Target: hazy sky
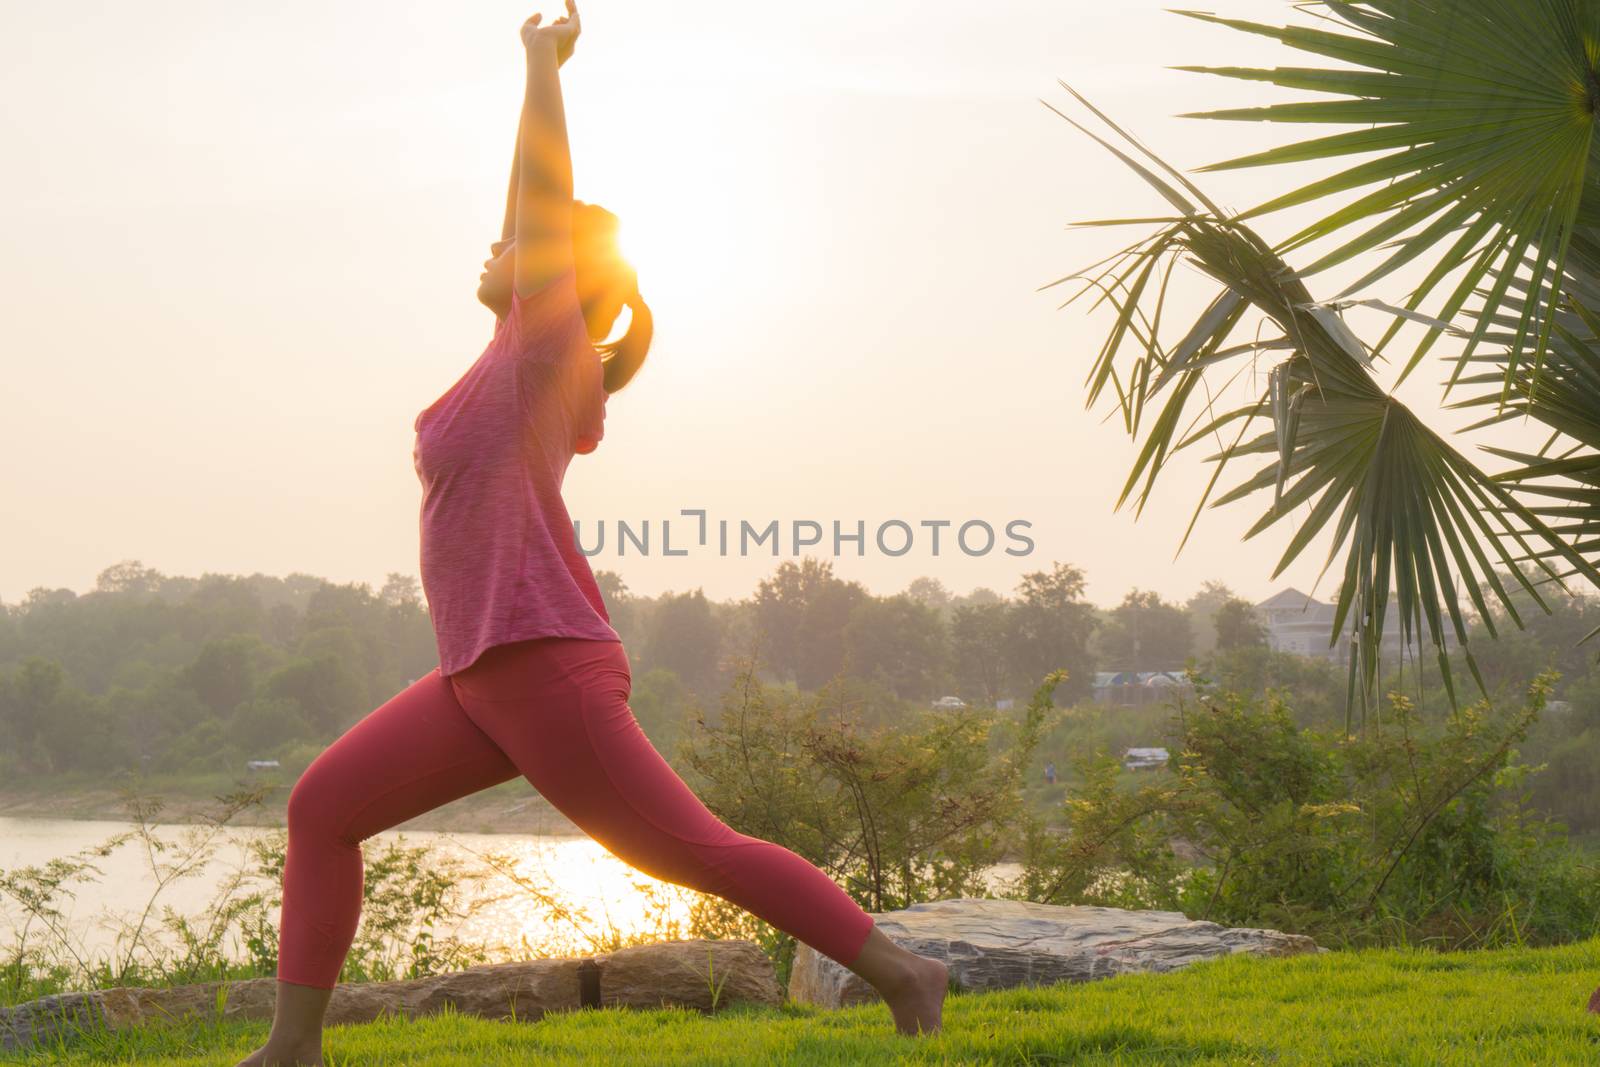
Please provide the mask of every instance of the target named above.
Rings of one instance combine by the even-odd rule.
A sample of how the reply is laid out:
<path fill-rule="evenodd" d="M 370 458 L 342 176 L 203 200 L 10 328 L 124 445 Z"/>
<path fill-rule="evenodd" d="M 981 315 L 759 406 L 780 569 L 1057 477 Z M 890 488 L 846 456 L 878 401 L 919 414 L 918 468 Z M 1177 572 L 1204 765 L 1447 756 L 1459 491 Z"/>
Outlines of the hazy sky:
<path fill-rule="evenodd" d="M 1304 63 L 1271 43 L 1166 13 L 1167 0 L 940 3 L 880 0 L 828 10 L 762 3 L 588 0 L 577 55 L 562 71 L 578 195 L 615 210 L 658 322 L 655 350 L 632 386 L 611 400 L 605 443 L 572 463 L 564 493 L 574 519 L 652 525 L 652 556 L 593 556 L 642 595 L 701 587 L 714 599 L 747 595 L 780 562 L 769 554 L 661 556 L 660 521 L 674 518 L 673 547 L 688 543 L 690 507 L 731 524 L 814 519 L 831 536 L 811 552 L 883 595 L 926 573 L 961 593 L 981 584 L 1008 593 L 1022 574 L 1064 559 L 1086 568 L 1091 600 L 1112 605 L 1134 586 L 1184 598 L 1213 578 L 1257 599 L 1289 583 L 1310 591 L 1327 545 L 1270 580 L 1288 525 L 1240 544 L 1265 498 L 1210 511 L 1175 560 L 1205 470 L 1175 465 L 1142 518 L 1112 509 L 1134 451 L 1105 406 L 1085 412 L 1083 382 L 1107 326 L 1037 287 L 1093 261 L 1132 233 L 1068 229 L 1070 221 L 1161 212 L 1164 206 L 1120 164 L 1040 104 L 1041 97 L 1081 117 L 1055 79 L 1066 79 L 1174 163 L 1188 169 L 1286 139 L 1283 129 L 1173 118 L 1180 111 L 1288 99 L 1282 91 L 1165 69 L 1174 63 Z M 412 466 L 413 419 L 479 356 L 494 320 L 473 298 L 487 244 L 498 235 L 523 74 L 518 24 L 538 7 L 507 3 L 7 3 L 0 5 L 1 172 L 0 347 L 7 393 L 0 425 L 0 599 L 15 602 L 36 585 L 87 590 L 103 567 L 127 557 L 172 574 L 303 572 L 378 585 L 389 571 L 417 573 L 419 484 Z M 922 520 L 1031 522 L 1032 554 L 964 556 L 945 538 L 936 557 Z M 1313 173 L 1200 175 L 1203 188 L 1240 209 Z M 912 551 L 893 559 L 871 544 L 871 531 L 895 518 L 919 530 Z M 1294 16 L 1285 0 L 1219 0 L 1216 11 L 1276 22 Z M 833 521 L 868 528 L 867 555 L 832 555 Z M 1442 375 L 1420 373 L 1423 398 Z"/>

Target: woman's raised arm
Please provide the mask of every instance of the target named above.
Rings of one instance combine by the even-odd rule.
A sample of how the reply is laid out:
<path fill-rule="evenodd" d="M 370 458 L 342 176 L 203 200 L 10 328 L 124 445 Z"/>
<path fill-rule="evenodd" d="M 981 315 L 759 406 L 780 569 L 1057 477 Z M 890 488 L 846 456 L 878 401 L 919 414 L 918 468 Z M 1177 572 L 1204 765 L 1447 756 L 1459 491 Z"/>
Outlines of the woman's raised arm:
<path fill-rule="evenodd" d="M 500 241 L 495 243 L 498 247 L 515 238 L 520 176 L 521 132 L 523 120 L 519 111 L 517 134 L 514 140 L 514 149 Z M 572 48 L 568 47 L 564 52 L 558 49 L 558 61 L 562 65 L 572 53 Z"/>
<path fill-rule="evenodd" d="M 520 152 L 521 140 L 520 136 L 521 122 L 519 117 L 518 132 L 515 144 L 501 238 L 495 245 L 496 255 L 505 242 L 515 237 L 518 192 L 520 177 Z"/>
<path fill-rule="evenodd" d="M 542 16 L 536 14 L 524 23 L 521 32 L 527 59 L 526 86 L 507 212 L 509 224 L 514 202 L 515 263 L 514 286 L 516 295 L 524 298 L 573 267 L 571 225 L 573 178 L 558 68 L 572 53 L 580 28 L 575 0 L 567 0 L 567 14 L 548 26 L 540 26 Z"/>

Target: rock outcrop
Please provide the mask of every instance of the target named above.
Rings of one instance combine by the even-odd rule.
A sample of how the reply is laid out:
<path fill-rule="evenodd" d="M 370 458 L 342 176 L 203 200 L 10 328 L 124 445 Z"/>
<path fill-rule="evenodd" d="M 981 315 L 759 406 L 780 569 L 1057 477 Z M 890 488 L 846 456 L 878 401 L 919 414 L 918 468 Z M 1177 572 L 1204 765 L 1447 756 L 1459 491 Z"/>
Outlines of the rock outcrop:
<path fill-rule="evenodd" d="M 1046 905 L 1020 901 L 965 898 L 923 904 L 874 916 L 881 931 L 910 950 L 945 960 L 958 987 L 972 991 L 1095 979 L 1128 973 L 1172 971 L 1199 960 L 1237 953 L 1284 956 L 1320 951 L 1311 939 L 1270 930 L 1239 929 L 1189 920 L 1180 913 Z M 708 1012 L 740 1001 L 776 1005 L 784 998 L 768 958 L 754 942 L 694 940 L 643 945 L 593 957 L 550 959 L 488 965 L 424 979 L 340 985 L 332 994 L 328 1024 L 368 1022 L 387 1014 L 416 1018 L 450 1006 L 461 1013 L 496 1019 L 536 1020 L 547 1013 L 591 1006 L 650 1008 L 675 1004 Z M 195 1016 L 215 1017 L 230 1019 L 271 1019 L 275 1003 L 276 979 L 260 978 L 229 983 L 213 982 L 170 988 L 119 988 L 57 995 L 0 1010 L 0 1050 L 19 1049 L 77 1026 L 138 1027 Z M 788 992 L 792 999 L 832 1008 L 875 1000 L 877 993 L 848 970 L 801 944 L 797 952 Z"/>
<path fill-rule="evenodd" d="M 1055 906 L 1022 901 L 963 898 L 915 905 L 900 911 L 874 914 L 879 929 L 895 942 L 921 955 L 939 958 L 949 964 L 952 981 L 962 989 L 972 991 L 1098 979 L 1128 973 L 1173 971 L 1200 960 L 1242 952 L 1268 956 L 1287 956 L 1320 951 L 1310 938 L 1268 930 L 1228 928 L 1215 923 L 1191 921 L 1181 913 L 1082 906 Z M 843 966 L 801 944 L 797 951 L 788 991 L 791 999 L 832 1008 L 877 1000 L 876 991 Z"/>
<path fill-rule="evenodd" d="M 339 985 L 330 1000 L 328 1024 L 369 1022 L 385 1014 L 413 1017 L 439 1012 L 448 1004 L 464 1014 L 500 1019 L 535 1020 L 549 1012 L 592 1006 L 653 1008 L 672 1004 L 710 1011 L 739 1001 L 778 1005 L 784 996 L 769 959 L 754 942 L 694 940 L 643 945 L 593 957 L 548 959 L 489 965 L 423 979 Z M 17 1049 L 77 1026 L 137 1027 L 190 1016 L 215 1017 L 223 982 L 211 982 L 170 988 L 118 988 L 56 995 L 0 1010 L 0 1049 Z M 276 979 L 259 978 L 228 983 L 220 1014 L 227 1019 L 271 1019 L 275 1007 Z"/>

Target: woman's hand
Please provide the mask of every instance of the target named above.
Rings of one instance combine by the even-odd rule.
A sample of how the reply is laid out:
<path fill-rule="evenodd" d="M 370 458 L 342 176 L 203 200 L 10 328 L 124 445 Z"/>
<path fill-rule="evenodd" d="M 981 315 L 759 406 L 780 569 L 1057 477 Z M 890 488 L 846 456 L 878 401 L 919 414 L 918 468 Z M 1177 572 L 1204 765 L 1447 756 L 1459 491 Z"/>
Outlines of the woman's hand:
<path fill-rule="evenodd" d="M 541 26 L 542 14 L 534 14 L 521 26 L 521 37 L 526 49 L 531 49 L 540 42 L 548 41 L 554 44 L 558 65 L 564 64 L 573 53 L 581 28 L 575 0 L 566 0 L 566 15 L 560 17 L 548 26 Z"/>

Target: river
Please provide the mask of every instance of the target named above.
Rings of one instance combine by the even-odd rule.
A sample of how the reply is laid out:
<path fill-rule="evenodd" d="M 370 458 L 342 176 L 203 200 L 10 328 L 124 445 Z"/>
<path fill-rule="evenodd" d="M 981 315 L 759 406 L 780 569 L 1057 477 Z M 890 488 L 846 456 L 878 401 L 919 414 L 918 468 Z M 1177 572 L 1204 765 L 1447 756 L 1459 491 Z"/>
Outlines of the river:
<path fill-rule="evenodd" d="M 686 922 L 694 891 L 654 879 L 620 861 L 589 837 L 416 831 L 390 832 L 370 837 L 362 847 L 369 861 L 391 842 L 430 847 L 436 855 L 456 857 L 475 870 L 488 868 L 481 856 L 492 852 L 508 859 L 510 874 L 492 873 L 469 894 L 473 912 L 458 924 L 438 931 L 487 948 L 494 960 L 587 952 L 608 929 L 625 937 L 664 930 L 664 923 Z M 163 904 L 182 916 L 203 917 L 235 871 L 253 869 L 247 847 L 250 838 L 271 831 L 263 828 L 227 827 L 216 831 L 220 844 L 209 864 L 160 888 L 147 850 L 136 838 L 92 862 L 103 872 L 70 887 L 75 895 L 58 904 L 75 945 L 90 956 L 109 955 L 118 949 L 118 919 L 135 923 L 154 893 L 158 918 Z M 43 865 L 135 829 L 134 824 L 122 821 L 0 817 L 0 871 Z M 16 901 L 0 893 L 0 959 L 13 951 L 22 915 Z M 587 916 L 586 922 L 552 920 L 550 912 L 520 880 Z M 176 844 L 203 827 L 164 824 L 150 828 L 156 839 Z M 990 883 L 1017 874 L 1016 864 L 1002 864 L 990 871 Z M 232 958 L 244 957 L 231 941 L 224 950 Z"/>

